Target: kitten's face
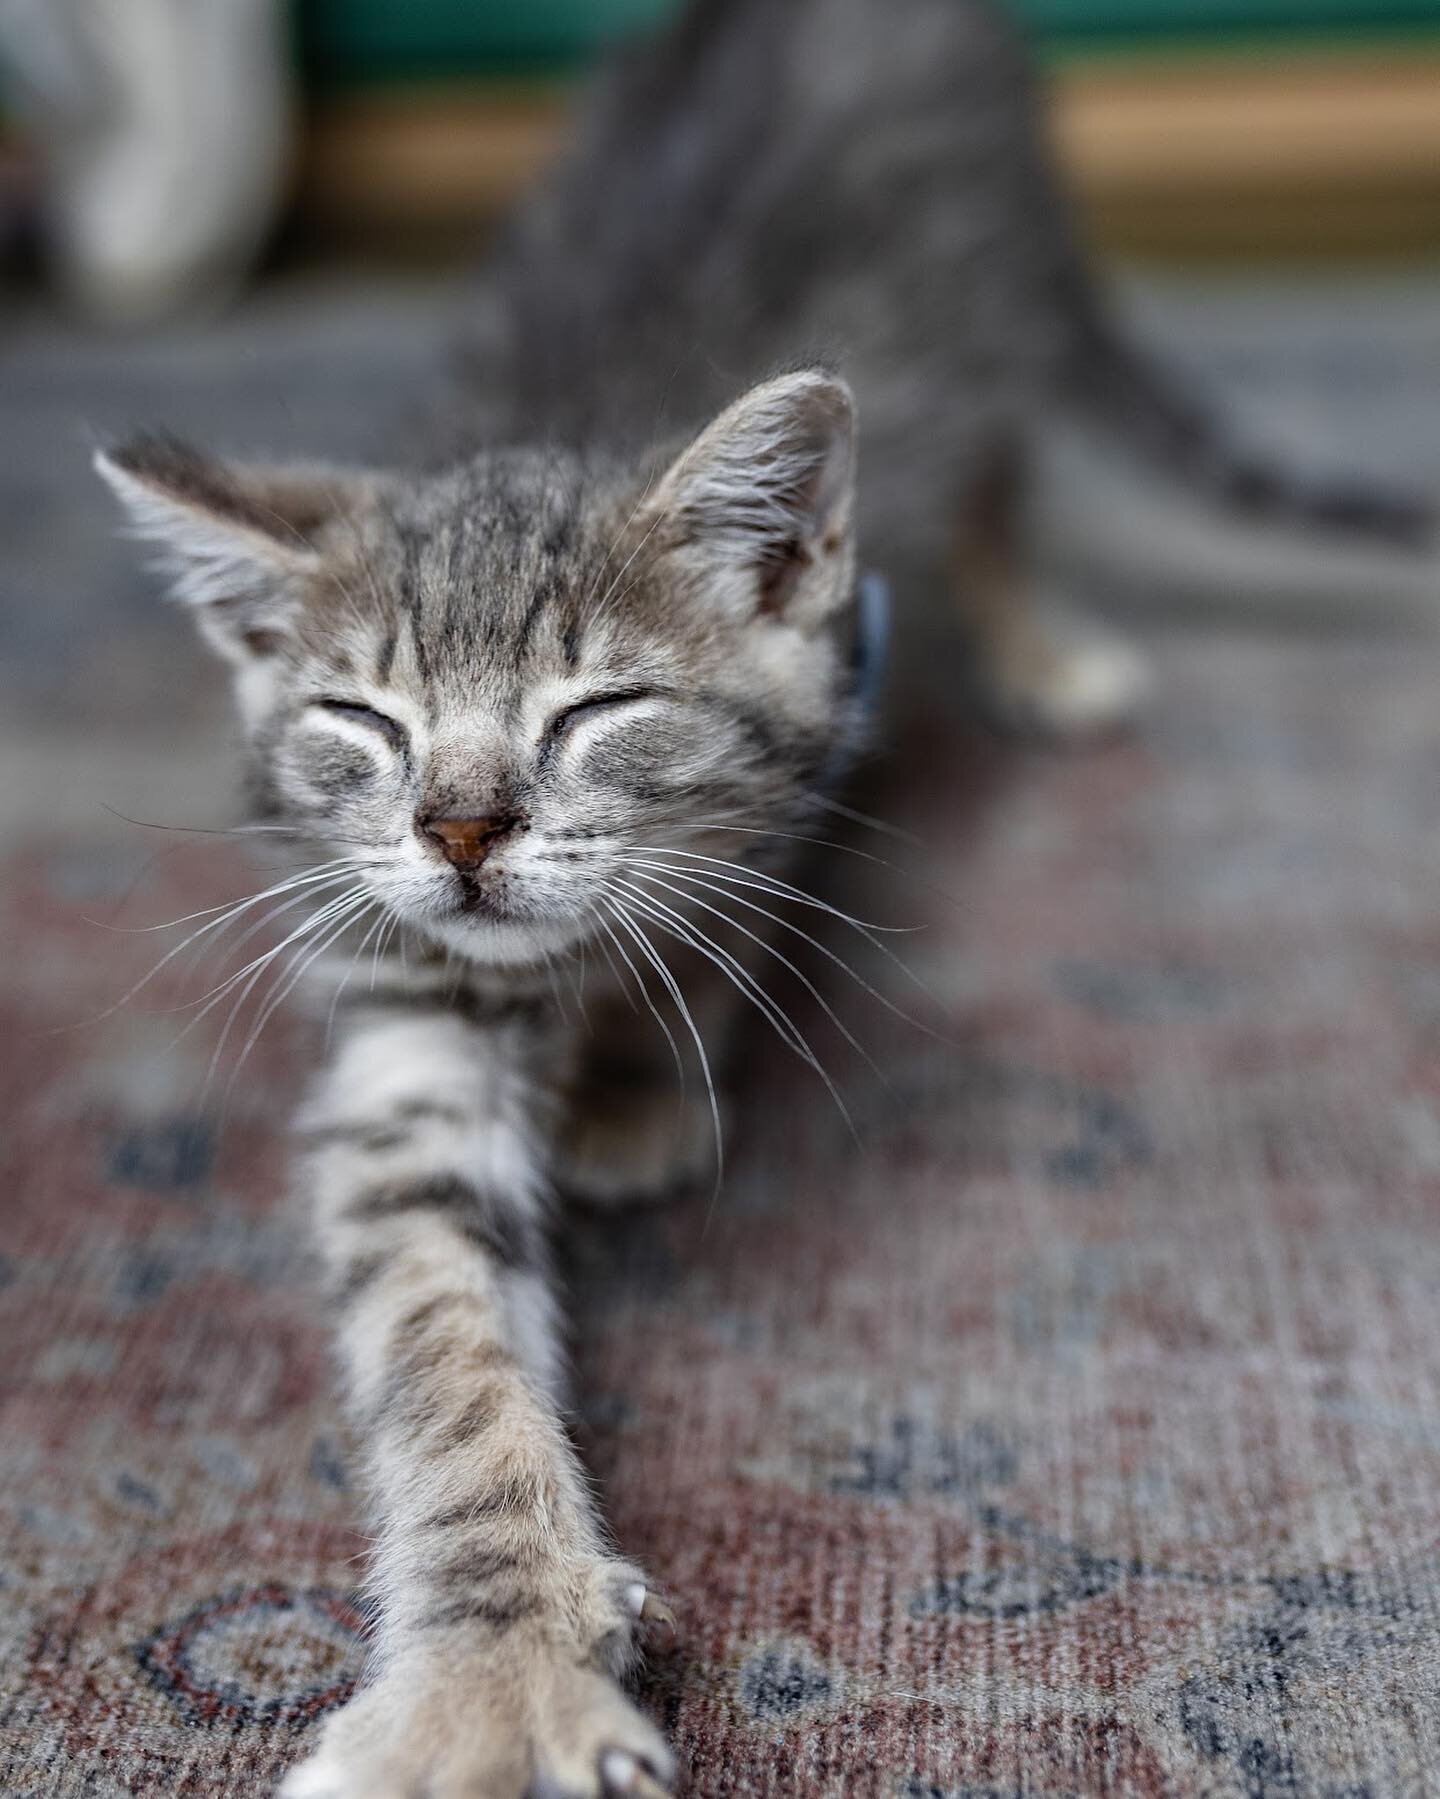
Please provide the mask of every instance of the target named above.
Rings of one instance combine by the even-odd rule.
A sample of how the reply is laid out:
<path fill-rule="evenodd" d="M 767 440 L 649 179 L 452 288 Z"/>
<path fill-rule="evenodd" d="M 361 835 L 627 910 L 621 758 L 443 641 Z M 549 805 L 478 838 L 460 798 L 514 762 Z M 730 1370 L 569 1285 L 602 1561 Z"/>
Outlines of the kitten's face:
<path fill-rule="evenodd" d="M 139 446 L 106 466 L 147 533 L 161 538 L 210 635 L 234 664 L 265 812 L 355 862 L 355 876 L 382 906 L 453 950 L 487 963 L 527 962 L 568 948 L 603 929 L 649 851 L 681 845 L 729 856 L 748 840 L 713 827 L 792 827 L 850 719 L 844 623 L 852 589 L 850 406 L 844 389 L 827 376 L 799 375 L 766 385 L 738 403 L 657 479 L 587 473 L 552 456 L 502 452 L 425 484 L 379 477 L 242 477 L 157 445 Z"/>

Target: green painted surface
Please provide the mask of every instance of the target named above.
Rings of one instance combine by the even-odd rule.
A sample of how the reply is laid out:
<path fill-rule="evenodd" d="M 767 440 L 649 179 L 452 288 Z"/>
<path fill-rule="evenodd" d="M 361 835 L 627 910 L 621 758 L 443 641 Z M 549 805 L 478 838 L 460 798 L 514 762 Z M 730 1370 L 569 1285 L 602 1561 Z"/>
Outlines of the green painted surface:
<path fill-rule="evenodd" d="M 1435 0 L 1020 0 L 1016 9 L 1043 33 L 1064 36 L 1092 36 L 1255 32 L 1298 31 L 1307 33 L 1328 28 L 1352 31 L 1440 24 L 1440 4 Z"/>
<path fill-rule="evenodd" d="M 652 25 L 674 9 L 676 0 L 301 0 L 300 23 L 308 63 L 323 78 L 374 79 L 460 75 L 478 72 L 541 73 L 570 67 L 606 43 Z"/>
<path fill-rule="evenodd" d="M 314 76 L 327 81 L 382 81 L 479 74 L 541 74 L 566 70 L 607 42 L 644 28 L 673 10 L 678 0 L 301 0 L 300 15 L 307 62 Z M 1013 0 L 1048 48 L 1160 44 L 1196 46 L 1230 43 L 1381 38 L 1440 29 L 1440 0 Z"/>

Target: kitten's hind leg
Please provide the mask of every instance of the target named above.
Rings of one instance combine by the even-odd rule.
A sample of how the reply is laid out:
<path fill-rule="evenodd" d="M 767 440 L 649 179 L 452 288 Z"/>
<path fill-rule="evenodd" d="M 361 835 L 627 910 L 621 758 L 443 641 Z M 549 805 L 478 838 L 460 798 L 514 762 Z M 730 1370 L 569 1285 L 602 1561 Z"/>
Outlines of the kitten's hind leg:
<path fill-rule="evenodd" d="M 555 1179 L 562 1196 L 599 1210 L 644 1205 L 710 1190 L 720 1171 L 730 1116 L 727 1093 L 737 1031 L 749 1013 L 779 1004 L 773 993 L 779 967 L 774 952 L 765 949 L 766 926 L 757 914 L 728 905 L 724 887 L 683 882 L 684 864 L 678 869 L 651 869 L 628 876 L 632 926 L 643 928 L 665 959 L 686 1006 L 682 1016 L 634 939 L 626 939 L 632 967 L 611 967 L 617 985 L 596 996 L 587 988 L 588 1037 L 560 1136 Z M 676 941 L 674 931 L 690 933 L 690 948 Z M 709 957 L 692 946 L 702 938 L 710 948 Z"/>
<path fill-rule="evenodd" d="M 728 1112 L 723 1081 L 728 1046 L 739 1009 L 738 997 L 719 971 L 668 943 L 666 948 L 706 1057 L 703 1067 L 696 1044 L 656 978 L 648 981 L 649 1000 L 669 1026 L 669 1039 L 633 982 L 652 972 L 637 953 L 627 1002 L 617 992 L 587 1003 L 590 1031 L 579 1073 L 568 1096 L 554 1177 L 563 1197 L 602 1210 L 654 1204 L 708 1188 L 716 1177 Z M 662 890 L 653 897 L 673 907 L 679 899 Z M 743 944 L 728 951 L 744 967 Z"/>
<path fill-rule="evenodd" d="M 1021 449 L 1011 440 L 993 446 L 962 512 L 955 553 L 955 582 L 983 694 L 1001 722 L 1011 727 L 1067 736 L 1082 735 L 1123 724 L 1145 699 L 1150 685 L 1149 667 L 1143 655 L 1123 638 L 1078 615 L 1041 587 L 1027 563 L 1022 529 L 1027 469 Z"/>
<path fill-rule="evenodd" d="M 561 1147 L 556 1179 L 564 1196 L 599 1210 L 659 1203 L 710 1185 L 717 1167 L 714 1119 L 704 1093 L 679 1089 L 672 1067 L 669 1081 L 648 1071 L 642 1076 L 601 1076 L 586 1082 L 573 1098 Z"/>

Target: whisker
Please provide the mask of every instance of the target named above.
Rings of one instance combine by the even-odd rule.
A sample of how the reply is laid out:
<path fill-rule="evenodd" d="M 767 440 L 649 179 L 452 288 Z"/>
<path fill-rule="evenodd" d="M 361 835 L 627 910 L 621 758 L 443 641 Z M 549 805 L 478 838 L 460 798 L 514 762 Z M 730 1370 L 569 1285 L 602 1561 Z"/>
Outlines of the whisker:
<path fill-rule="evenodd" d="M 668 1023 L 655 1005 L 644 980 L 608 922 L 597 914 L 596 919 L 631 973 L 647 1006 L 666 1039 L 675 1062 L 682 1097 L 686 1088 L 686 1073 L 682 1056 L 677 1043 Z M 638 1011 L 631 998 L 632 1010 Z M 622 983 L 622 990 L 630 997 Z M 617 969 L 617 982 L 620 978 Z"/>
<path fill-rule="evenodd" d="M 229 1011 L 219 1037 L 210 1056 L 201 1096 L 203 1102 L 208 1096 L 230 1035 L 252 992 L 278 955 L 288 945 L 280 945 L 275 954 L 259 960 Z M 298 941 L 300 946 L 281 972 L 262 1006 L 260 1026 L 269 1014 L 263 1009 L 285 975 L 309 949 L 302 938 L 316 932 L 323 932 L 337 917 L 348 920 L 361 896 L 350 893 L 326 908 L 316 920 L 310 920 L 287 942 Z M 227 1110 L 235 1079 L 254 1040 L 254 1034 L 227 1082 L 221 1115 Z M 219 1004 L 220 994 L 212 1004 Z"/>
<path fill-rule="evenodd" d="M 885 1085 L 889 1084 L 883 1072 L 870 1054 L 845 1025 L 817 987 L 794 962 L 757 933 L 716 906 L 698 898 L 693 893 L 651 874 L 639 874 L 639 879 L 660 887 L 722 920 L 783 965 L 807 990 L 835 1027 Z"/>
<path fill-rule="evenodd" d="M 333 945 L 368 908 L 376 903 L 368 893 L 362 893 L 335 919 L 316 945 L 309 946 L 298 952 L 267 998 L 248 1036 L 227 1084 L 226 1105 L 235 1081 L 256 1044 L 267 1022 L 315 961 Z"/>
<path fill-rule="evenodd" d="M 889 948 L 878 940 L 877 934 L 912 934 L 910 928 L 875 925 L 858 918 L 781 878 L 746 864 L 671 847 L 636 845 L 638 853 L 676 857 L 707 864 L 717 871 L 714 878 L 739 886 L 750 886 L 834 917 L 858 932 L 879 952 L 886 955 L 903 969 L 905 965 Z"/>
<path fill-rule="evenodd" d="M 658 472 L 651 475 L 643 491 L 607 550 L 581 608 L 581 615 L 588 613 L 595 594 L 617 548 L 647 502 L 658 477 Z M 607 602 L 614 589 L 645 545 L 656 528 L 668 514 L 663 509 L 656 517 L 601 599 L 594 615 L 596 622 L 603 616 Z"/>
<path fill-rule="evenodd" d="M 652 474 L 639 498 L 615 534 L 600 563 L 595 578 L 581 606 L 582 614 L 587 610 L 597 591 L 615 552 L 642 509 L 658 477 Z"/>
<path fill-rule="evenodd" d="M 804 844 L 830 850 L 879 867 L 916 885 L 945 902 L 952 909 L 964 917 L 967 909 L 958 898 L 921 875 L 853 844 L 811 834 L 703 819 L 689 822 L 685 828 L 700 831 L 717 831 Z M 892 934 L 912 933 L 924 927 L 896 927 L 873 924 L 869 928 Z"/>
<path fill-rule="evenodd" d="M 933 1003 L 934 996 L 909 965 L 874 933 L 876 929 L 787 882 L 781 882 L 759 870 L 719 859 L 693 856 L 690 852 L 672 850 L 671 854 L 710 863 L 713 878 L 731 888 L 751 889 L 775 898 L 789 901 L 837 918 L 848 925 Z M 747 878 L 721 870 L 727 870 L 743 866 Z"/>
<path fill-rule="evenodd" d="M 917 849 L 923 850 L 926 846 L 918 835 L 904 828 L 859 810 L 825 795 L 811 792 L 806 797 L 808 802 L 852 823 L 864 826 L 882 834 L 893 837 Z"/>
<path fill-rule="evenodd" d="M 275 946 L 258 957 L 215 989 L 207 1004 L 187 1023 L 170 1047 L 183 1041 L 226 996 L 249 977 L 239 1004 L 242 1004 L 267 967 L 290 946 L 329 922 L 340 908 L 357 896 L 353 889 L 329 901 Z"/>
<path fill-rule="evenodd" d="M 143 820 L 130 816 L 104 801 L 99 801 L 100 809 L 120 821 L 139 828 L 184 834 L 197 834 L 229 836 L 264 831 L 291 831 L 293 827 L 255 824 L 227 827 L 196 827 Z"/>
<path fill-rule="evenodd" d="M 356 871 L 352 868 L 337 871 L 325 881 L 318 881 L 272 907 L 248 925 L 242 933 L 227 946 L 227 953 L 232 956 L 268 928 L 275 920 L 310 900 L 327 887 L 350 881 Z M 227 984 L 230 977 L 197 997 L 169 1010 L 187 1010 L 209 998 Z"/>
<path fill-rule="evenodd" d="M 138 828 L 182 835 L 212 835 L 230 837 L 270 834 L 305 839 L 316 835 L 313 828 L 300 825 L 252 822 L 226 827 L 203 827 L 137 819 L 101 800 L 100 808 L 118 820 Z M 354 848 L 371 847 L 365 840 L 337 838 L 327 829 L 324 834 L 329 843 L 347 843 Z"/>
<path fill-rule="evenodd" d="M 327 1056 L 331 1045 L 338 1006 L 343 993 L 371 942 L 378 937 L 390 916 L 377 900 L 378 914 L 361 940 L 342 979 L 337 985 L 327 1013 L 325 1036 L 325 1049 Z"/>
<path fill-rule="evenodd" d="M 847 1125 L 858 1140 L 850 1113 L 835 1083 L 802 1033 L 782 1007 L 772 999 L 736 958 L 696 926 L 662 901 L 635 897 L 633 888 L 631 902 L 661 930 L 696 950 L 721 969 L 738 991 L 752 1003 L 790 1049 L 815 1072 L 825 1085 Z M 668 915 L 675 923 L 668 925 L 660 914 Z"/>
<path fill-rule="evenodd" d="M 370 992 L 374 992 L 378 977 L 380 962 L 399 926 L 399 913 L 393 915 L 377 941 L 372 961 L 370 984 Z"/>
<path fill-rule="evenodd" d="M 201 938 L 216 930 L 221 930 L 251 907 L 277 895 L 302 886 L 317 889 L 346 878 L 349 871 L 333 869 L 328 872 L 323 868 L 281 883 L 225 908 L 221 916 L 202 926 L 168 951 L 145 975 L 108 1007 L 89 1018 L 61 1029 L 73 1029 L 93 1026 L 110 1017 L 150 985 L 169 964 Z"/>
<path fill-rule="evenodd" d="M 87 918 L 83 921 L 98 928 L 129 935 L 152 934 L 174 928 L 199 918 L 207 917 L 221 912 L 242 909 L 283 892 L 308 879 L 340 866 L 355 862 L 356 858 L 337 858 L 332 861 L 301 871 L 291 873 L 286 880 L 275 884 L 258 894 L 236 901 L 221 902 L 163 922 L 142 926 L 117 926 L 101 920 Z"/>
<path fill-rule="evenodd" d="M 614 591 L 660 525 L 665 521 L 667 514 L 663 511 L 658 513 L 641 537 L 639 542 L 621 567 L 597 605 L 594 616 L 597 620 L 604 616 L 606 605 Z"/>
<path fill-rule="evenodd" d="M 550 951 L 542 951 L 543 962 L 552 997 L 557 1013 L 568 1028 L 570 1022 L 560 988 L 554 953 Z"/>
<path fill-rule="evenodd" d="M 638 1010 L 634 997 L 624 979 L 616 962 L 609 942 L 596 938 L 596 946 L 605 957 L 607 964 L 615 982 L 617 990 L 623 995 L 632 1012 L 638 1016 Z M 597 916 L 595 922 L 608 932 L 605 921 Z"/>
<path fill-rule="evenodd" d="M 712 1209 L 723 1181 L 724 1167 L 723 1131 L 715 1084 L 703 1040 L 678 983 L 667 965 L 623 902 L 612 897 L 605 901 L 614 916 L 654 968 L 669 992 L 694 1041 L 705 1081 L 712 1121 L 716 1151 L 716 1176 L 711 1198 Z"/>
<path fill-rule="evenodd" d="M 640 860 L 628 865 L 637 870 L 642 868 L 660 871 L 692 886 L 698 886 L 755 913 L 808 944 L 840 969 L 865 992 L 901 1021 L 942 1043 L 951 1043 L 944 1035 L 906 1011 L 868 981 L 849 963 L 821 939 L 797 924 L 693 870 Z"/>

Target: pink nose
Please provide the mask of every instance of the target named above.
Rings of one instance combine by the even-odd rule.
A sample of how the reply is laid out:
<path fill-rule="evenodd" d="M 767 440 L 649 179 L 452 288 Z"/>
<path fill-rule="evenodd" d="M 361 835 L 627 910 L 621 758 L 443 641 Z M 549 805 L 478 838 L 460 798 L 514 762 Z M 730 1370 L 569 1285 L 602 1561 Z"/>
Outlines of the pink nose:
<path fill-rule="evenodd" d="M 438 848 L 452 866 L 463 872 L 479 869 L 498 842 L 512 832 L 520 821 L 513 816 L 479 818 L 431 818 L 421 822 L 421 833 Z"/>

